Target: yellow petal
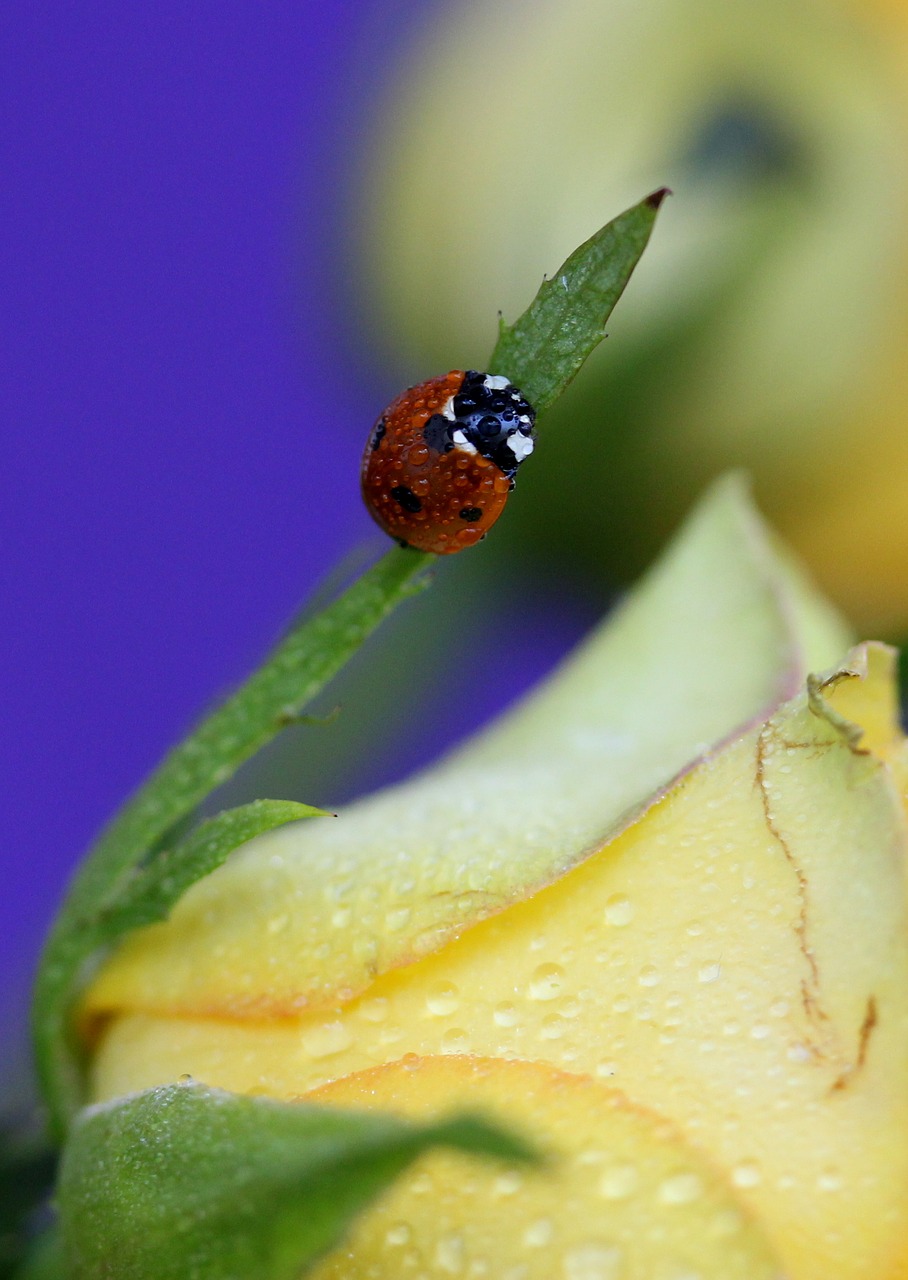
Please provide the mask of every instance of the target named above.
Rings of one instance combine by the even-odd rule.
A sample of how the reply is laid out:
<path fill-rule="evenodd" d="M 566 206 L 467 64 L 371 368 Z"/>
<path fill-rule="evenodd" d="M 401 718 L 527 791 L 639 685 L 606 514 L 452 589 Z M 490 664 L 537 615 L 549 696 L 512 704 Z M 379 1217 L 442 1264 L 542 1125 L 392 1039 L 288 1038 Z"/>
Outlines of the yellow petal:
<path fill-rule="evenodd" d="M 735 477 L 714 487 L 665 556 L 627 601 L 542 690 L 431 772 L 350 808 L 333 824 L 288 827 L 253 842 L 186 894 L 168 922 L 137 932 L 106 966 L 89 994 L 86 1011 L 95 1015 L 118 1009 L 249 1017 L 280 1016 L 350 998 L 381 974 L 433 951 L 474 923 L 505 908 L 575 865 L 700 753 L 796 691 L 811 665 L 828 665 L 848 646 L 842 624 L 773 547 Z"/>
<path fill-rule="evenodd" d="M 899 1275 L 908 1262 L 908 935 L 905 815 L 889 769 L 864 743 L 882 736 L 891 708 L 888 652 L 872 646 L 701 764 L 624 832 L 547 888 L 478 925 L 437 953 L 379 979 L 357 1000 L 297 1019 L 247 1024 L 148 1016 L 120 1017 L 97 1057 L 97 1091 L 103 1097 L 188 1072 L 213 1084 L 286 1096 L 402 1054 L 468 1053 L 543 1060 L 569 1070 L 615 1080 L 634 1101 L 670 1117 L 725 1170 L 764 1222 L 790 1273 L 799 1280 L 858 1280 Z M 843 719 L 844 707 L 866 709 L 868 733 Z"/>
<path fill-rule="evenodd" d="M 313 1272 L 317 1280 L 393 1280 L 409 1274 L 483 1276 L 515 1280 L 769 1280 L 780 1271 L 760 1230 L 738 1204 L 722 1178 L 659 1117 L 628 1104 L 619 1094 L 597 1083 L 537 1065 L 464 1058 L 428 1059 L 382 1068 L 338 1082 L 313 1098 L 338 1105 L 396 1110 L 408 1116 L 438 1115 L 455 1105 L 488 1112 L 524 1131 L 551 1153 L 550 1166 L 538 1171 L 501 1169 L 438 1152 L 425 1159 L 357 1223 L 350 1238 Z"/>

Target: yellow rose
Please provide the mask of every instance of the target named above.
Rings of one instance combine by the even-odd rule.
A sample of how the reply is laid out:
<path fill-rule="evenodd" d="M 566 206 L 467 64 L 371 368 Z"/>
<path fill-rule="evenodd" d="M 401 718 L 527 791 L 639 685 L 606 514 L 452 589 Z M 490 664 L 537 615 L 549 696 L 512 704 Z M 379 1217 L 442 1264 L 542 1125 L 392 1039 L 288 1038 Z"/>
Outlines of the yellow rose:
<path fill-rule="evenodd" d="M 99 1101 L 187 1075 L 238 1092 L 430 1113 L 464 1100 L 525 1128 L 554 1152 L 549 1168 L 519 1176 L 433 1154 L 361 1219 L 350 1240 L 321 1264 L 319 1277 L 451 1275 L 578 1280 L 867 1280 L 908 1276 L 908 828 L 903 800 L 908 758 L 895 711 L 891 650 L 872 644 L 850 651 L 843 625 L 766 532 L 733 479 L 716 486 L 657 565 L 621 607 L 537 693 L 423 776 L 352 806 L 335 822 L 297 824 L 251 842 L 185 895 L 168 921 L 136 932 L 100 971 L 85 999 L 84 1024 L 94 1037 L 93 1094 Z"/>
<path fill-rule="evenodd" d="M 676 196 L 620 310 L 621 327 L 548 422 L 546 472 L 527 476 L 510 527 L 516 546 L 561 547 L 570 563 L 621 581 L 639 570 L 706 479 L 734 464 L 748 467 L 765 510 L 815 571 L 821 584 L 862 625 L 899 634 L 908 626 L 908 436 L 903 425 L 908 379 L 908 6 L 891 0 L 871 4 L 778 0 L 728 4 L 725 0 L 539 0 L 475 4 L 454 0 L 414 52 L 369 154 L 373 172 L 363 246 L 383 315 L 382 340 L 393 334 L 409 366 L 442 364 L 453 349 L 481 362 L 490 312 L 518 315 L 535 270 L 554 267 L 598 222 L 600 208 L 623 204 L 632 192 L 667 182 Z M 576 456 L 582 456 L 596 503 L 576 493 Z M 456 176 L 442 176 L 449 156 Z"/>

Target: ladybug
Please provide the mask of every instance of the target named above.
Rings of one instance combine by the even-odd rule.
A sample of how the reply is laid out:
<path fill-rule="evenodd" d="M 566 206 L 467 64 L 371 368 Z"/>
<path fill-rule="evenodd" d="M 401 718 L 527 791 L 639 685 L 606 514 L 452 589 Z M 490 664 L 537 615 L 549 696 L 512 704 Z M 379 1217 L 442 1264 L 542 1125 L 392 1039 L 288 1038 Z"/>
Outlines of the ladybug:
<path fill-rule="evenodd" d="M 520 463 L 533 451 L 535 411 L 505 376 L 455 370 L 407 389 L 388 406 L 370 432 L 362 463 L 362 492 L 368 509 L 378 524 L 402 545 L 437 554 L 455 553 L 481 540 L 501 514 Z"/>

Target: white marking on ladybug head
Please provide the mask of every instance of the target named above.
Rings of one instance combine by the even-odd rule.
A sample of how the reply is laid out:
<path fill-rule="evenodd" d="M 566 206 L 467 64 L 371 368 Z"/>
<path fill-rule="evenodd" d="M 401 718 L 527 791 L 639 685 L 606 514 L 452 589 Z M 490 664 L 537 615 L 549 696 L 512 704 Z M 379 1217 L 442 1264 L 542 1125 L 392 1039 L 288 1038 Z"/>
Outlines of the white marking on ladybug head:
<path fill-rule="evenodd" d="M 452 443 L 456 448 L 468 453 L 475 454 L 479 451 L 467 438 L 462 430 L 458 429 L 452 433 L 451 438 Z"/>
<path fill-rule="evenodd" d="M 518 431 L 509 436 L 506 442 L 507 446 L 514 456 L 516 463 L 520 463 L 534 451 L 534 442 L 532 437 L 524 435 Z"/>
<path fill-rule="evenodd" d="M 508 378 L 502 375 L 486 375 L 483 380 L 483 385 L 490 390 L 504 390 L 510 386 L 510 382 Z"/>

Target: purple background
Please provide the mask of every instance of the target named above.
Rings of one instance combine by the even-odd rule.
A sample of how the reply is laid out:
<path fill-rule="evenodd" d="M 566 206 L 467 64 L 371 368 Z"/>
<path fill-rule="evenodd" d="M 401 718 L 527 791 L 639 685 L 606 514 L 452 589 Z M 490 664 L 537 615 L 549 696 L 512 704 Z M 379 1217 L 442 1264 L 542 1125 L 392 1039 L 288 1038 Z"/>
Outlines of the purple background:
<path fill-rule="evenodd" d="M 357 347 L 345 317 L 355 309 L 355 285 L 345 258 L 357 149 L 415 34 L 426 34 L 436 10 L 422 0 L 367 0 L 135 6 L 97 0 L 81 5 L 7 0 L 0 22 L 3 151 L 0 417 L 5 429 L 2 550 L 3 784 L 0 904 L 0 1026 L 23 1018 L 28 974 L 66 875 L 101 823 L 215 695 L 242 678 L 323 572 L 375 530 L 358 502 L 357 476 L 362 440 L 377 410 L 400 388 Z M 454 732 L 530 679 L 551 657 L 530 634 L 525 655 L 509 653 L 508 685 L 480 689 L 475 705 L 453 717 Z M 387 772 L 410 765 L 405 751 Z"/>

